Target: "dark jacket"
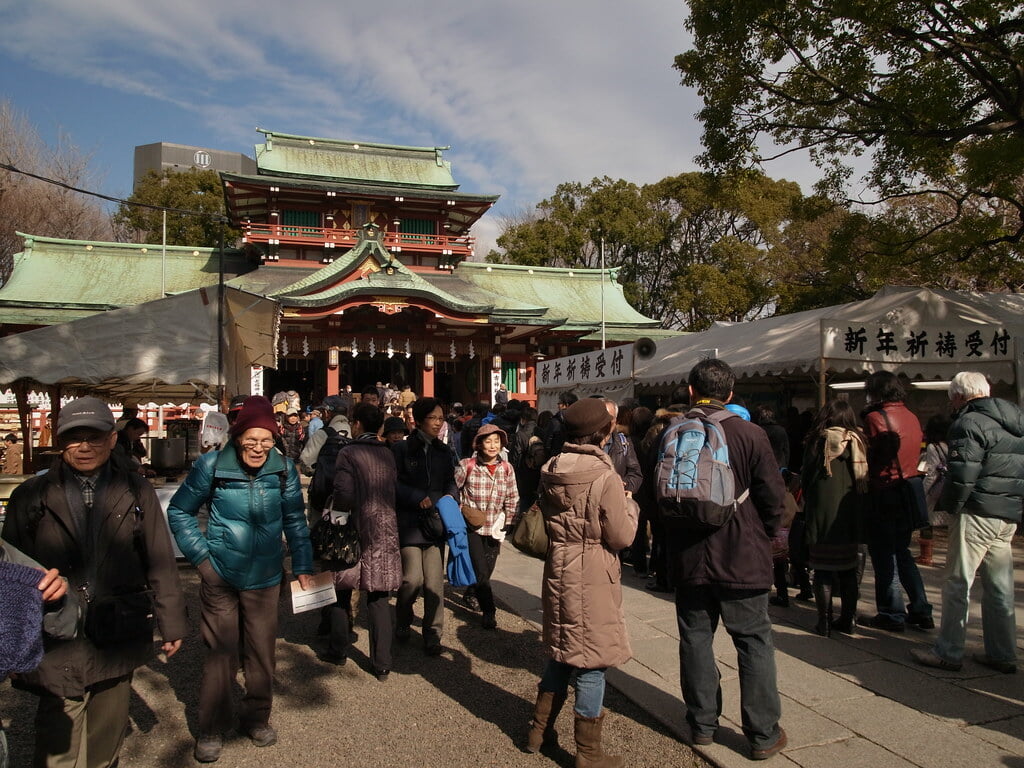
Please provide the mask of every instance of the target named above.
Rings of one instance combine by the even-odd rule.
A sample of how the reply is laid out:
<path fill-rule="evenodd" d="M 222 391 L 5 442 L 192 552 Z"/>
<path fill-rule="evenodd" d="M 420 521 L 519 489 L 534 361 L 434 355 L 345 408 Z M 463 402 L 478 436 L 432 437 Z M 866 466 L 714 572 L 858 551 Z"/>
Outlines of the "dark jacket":
<path fill-rule="evenodd" d="M 854 476 L 849 445 L 841 454 L 830 462 L 829 475 L 824 465 L 824 436 L 805 449 L 803 465 L 800 476 L 804 497 L 805 528 L 804 543 L 810 552 L 803 554 L 814 564 L 810 567 L 828 570 L 845 570 L 856 565 L 858 546 L 863 534 L 863 520 L 866 510 L 867 494 L 858 492 Z"/>
<path fill-rule="evenodd" d="M 176 563 L 160 504 L 151 485 L 137 475 L 130 479 L 128 471 L 108 463 L 101 474 L 93 514 L 96 544 L 92 546 L 87 531 L 80 531 L 71 509 L 82 501 L 76 479 L 59 459 L 47 474 L 30 479 L 13 491 L 9 504 L 2 538 L 46 568 L 56 568 L 69 580 L 69 590 L 77 590 L 88 582 L 91 595 L 98 597 L 146 587 L 147 581 L 154 594 L 155 614 L 162 639 L 169 642 L 184 638 L 188 630 Z M 104 649 L 96 648 L 83 634 L 72 640 L 46 639 L 46 653 L 37 671 L 21 676 L 16 685 L 45 690 L 59 697 L 82 696 L 87 686 L 128 674 L 154 657 L 153 642 L 120 645 Z M 136 503 L 141 511 L 141 531 L 149 565 L 145 567 L 135 541 Z M 95 567 L 95 579 L 88 574 Z"/>
<path fill-rule="evenodd" d="M 454 475 L 457 458 L 452 450 L 437 438 L 426 444 L 421 432 L 416 430 L 405 440 L 397 442 L 392 446 L 398 473 L 398 481 L 396 493 L 400 546 L 431 544 L 419 530 L 420 503 L 427 495 L 434 504 L 444 495 L 451 495 L 458 501 L 458 491 Z"/>
<path fill-rule="evenodd" d="M 291 552 L 293 574 L 312 574 L 312 552 L 299 477 L 295 465 L 273 449 L 255 476 L 242 467 L 232 441 L 221 451 L 204 454 L 194 464 L 185 481 L 172 498 L 168 510 L 170 525 L 181 551 L 192 564 L 197 566 L 207 559 L 221 578 L 237 590 L 263 589 L 281 583 L 283 562 L 282 533 L 286 536 Z M 199 509 L 208 499 L 210 512 L 205 534 L 200 531 L 196 516 Z"/>
<path fill-rule="evenodd" d="M 386 443 L 376 440 L 376 435 L 362 437 L 345 446 L 338 454 L 334 482 L 334 508 L 338 510 L 351 510 L 355 517 L 360 536 L 361 551 L 358 589 L 376 592 L 398 590 L 402 581 L 402 569 L 399 547 L 396 502 L 397 473 L 394 456 Z"/>
<path fill-rule="evenodd" d="M 729 450 L 730 465 L 734 475 L 737 496 L 749 487 L 750 495 L 738 508 L 736 513 L 726 525 L 710 534 L 684 532 L 667 535 L 671 577 L 677 586 L 714 584 L 728 588 L 766 590 L 773 584 L 771 546 L 770 541 L 780 523 L 784 509 L 785 487 L 766 434 L 763 429 L 738 417 L 724 419 L 722 424 Z M 704 406 L 709 410 L 721 405 Z"/>
<path fill-rule="evenodd" d="M 1000 399 L 985 397 L 969 400 L 950 428 L 949 443 L 948 472 L 940 507 L 950 513 L 964 513 L 1021 522 L 1021 506 L 1024 495 L 1024 412 L 1016 405 Z"/>
<path fill-rule="evenodd" d="M 901 402 L 889 402 L 869 407 L 863 414 L 864 430 L 868 445 L 869 479 L 872 491 L 878 491 L 891 485 L 901 479 L 917 476 L 923 438 L 923 432 L 918 418 Z"/>
<path fill-rule="evenodd" d="M 612 433 L 606 448 L 606 452 L 611 460 L 616 472 L 623 481 L 625 491 L 635 494 L 639 491 L 643 480 L 643 475 L 635 446 L 632 440 L 622 432 L 617 430 Z"/>

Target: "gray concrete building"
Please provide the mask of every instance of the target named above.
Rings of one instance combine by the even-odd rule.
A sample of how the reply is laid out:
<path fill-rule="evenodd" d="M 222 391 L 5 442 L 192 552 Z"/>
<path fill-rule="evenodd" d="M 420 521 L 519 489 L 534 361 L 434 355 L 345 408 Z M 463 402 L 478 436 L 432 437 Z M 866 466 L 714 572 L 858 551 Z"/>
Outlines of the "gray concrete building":
<path fill-rule="evenodd" d="M 255 174 L 257 170 L 256 160 L 240 153 L 162 142 L 135 146 L 134 162 L 133 187 L 137 185 L 149 170 L 153 170 L 161 173 L 168 168 L 177 171 L 183 171 L 193 168 L 243 174 Z"/>

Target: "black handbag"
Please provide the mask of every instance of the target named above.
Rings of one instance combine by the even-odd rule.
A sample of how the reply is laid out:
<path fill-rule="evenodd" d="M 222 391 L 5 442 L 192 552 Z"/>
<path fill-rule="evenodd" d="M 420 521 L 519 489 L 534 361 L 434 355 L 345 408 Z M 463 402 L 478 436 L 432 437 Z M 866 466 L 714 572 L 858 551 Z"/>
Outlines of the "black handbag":
<path fill-rule="evenodd" d="M 355 524 L 355 516 L 350 514 L 345 524 L 333 522 L 327 517 L 322 517 L 315 522 L 309 534 L 314 554 L 325 570 L 336 571 L 348 570 L 358 564 L 361 556 L 361 544 L 358 530 Z"/>
<path fill-rule="evenodd" d="M 438 543 L 445 541 L 446 533 L 444 525 L 436 506 L 432 505 L 431 507 L 424 509 L 420 509 L 419 514 L 418 522 L 421 533 L 429 542 Z"/>
<path fill-rule="evenodd" d="M 87 603 L 83 628 L 84 633 L 96 647 L 103 648 L 131 643 L 152 642 L 155 623 L 153 604 L 153 592 L 149 589 L 142 589 L 137 591 L 94 598 Z"/>

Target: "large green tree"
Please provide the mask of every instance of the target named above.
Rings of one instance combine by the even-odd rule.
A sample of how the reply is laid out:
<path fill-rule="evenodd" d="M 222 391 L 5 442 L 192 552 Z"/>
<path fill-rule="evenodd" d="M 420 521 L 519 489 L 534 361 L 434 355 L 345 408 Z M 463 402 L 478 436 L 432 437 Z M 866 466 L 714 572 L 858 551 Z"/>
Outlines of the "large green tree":
<path fill-rule="evenodd" d="M 746 172 L 723 178 L 700 173 L 687 173 L 642 186 L 608 178 L 594 179 L 590 184 L 564 183 L 530 215 L 520 215 L 507 222 L 489 259 L 536 266 L 599 267 L 602 250 L 607 267 L 617 267 L 626 297 L 642 314 L 661 319 L 665 326 L 698 331 L 716 320 L 741 320 L 769 312 L 779 299 L 781 287 L 789 284 L 786 231 L 792 224 L 794 214 L 811 210 L 801 206 L 802 197 L 796 184 L 769 179 L 758 173 Z"/>
<path fill-rule="evenodd" d="M 163 235 L 163 215 L 166 208 L 167 245 L 218 247 L 223 234 L 225 243 L 231 244 L 239 236 L 239 232 L 223 223 L 225 209 L 222 185 L 216 171 L 191 169 L 179 173 L 169 169 L 161 173 L 150 171 L 141 180 L 126 204 L 122 204 L 114 216 L 115 225 L 120 228 L 122 239 L 145 243 L 161 243 Z"/>
<path fill-rule="evenodd" d="M 697 88 L 705 104 L 698 115 L 704 126 L 704 165 L 715 170 L 743 167 L 761 158 L 761 147 L 773 141 L 785 152 L 806 148 L 827 173 L 824 186 L 834 194 L 850 177 L 849 159 L 865 154 L 870 163 L 869 180 L 882 199 L 896 203 L 875 218 L 884 227 L 869 237 L 873 253 L 898 252 L 923 260 L 938 259 L 926 272 L 942 267 L 942 260 L 1019 263 L 1024 223 L 1024 8 L 1018 0 L 981 0 L 930 2 L 923 0 L 690 0 L 687 26 L 693 36 L 693 47 L 675 59 L 685 84 Z M 1007 280 L 1011 288 L 1020 278 L 1019 270 Z M 908 207 L 903 202 L 909 196 L 921 196 Z M 958 279 L 970 283 L 970 269 Z"/>

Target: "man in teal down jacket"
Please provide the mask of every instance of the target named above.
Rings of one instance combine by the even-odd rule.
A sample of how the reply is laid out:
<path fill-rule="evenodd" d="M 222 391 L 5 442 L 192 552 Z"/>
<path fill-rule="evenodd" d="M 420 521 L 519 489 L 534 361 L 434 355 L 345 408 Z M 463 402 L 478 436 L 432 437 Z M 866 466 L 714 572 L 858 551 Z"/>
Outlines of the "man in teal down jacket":
<path fill-rule="evenodd" d="M 269 399 L 255 396 L 247 398 L 230 430 L 231 440 L 223 450 L 201 456 L 169 504 L 168 515 L 171 528 L 182 552 L 200 573 L 201 635 L 208 650 L 200 686 L 198 732 L 194 755 L 199 762 L 215 762 L 221 755 L 224 733 L 230 726 L 234 659 L 241 649 L 246 691 L 240 715 L 241 728 L 259 748 L 276 743 L 277 734 L 270 724 L 279 596 L 283 569 L 282 531 L 287 539 L 292 557 L 292 568 L 303 590 L 311 587 L 312 554 L 297 468 L 273 447 L 278 428 Z M 205 535 L 200 531 L 196 515 L 205 502 L 210 508 Z"/>
<path fill-rule="evenodd" d="M 1024 412 L 1017 405 L 991 397 L 989 383 L 980 372 L 959 372 L 950 383 L 949 396 L 954 409 L 960 411 L 949 432 L 948 474 L 939 507 L 953 516 L 950 528 L 940 630 L 933 649 L 911 649 L 911 656 L 922 665 L 948 670 L 960 670 L 965 649 L 970 587 L 979 570 L 983 586 L 982 607 L 984 654 L 974 654 L 973 661 L 1003 673 L 1016 672 L 1016 639 L 1013 560 L 1011 542 L 1021 517 L 1024 494 Z"/>

